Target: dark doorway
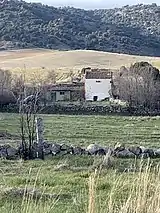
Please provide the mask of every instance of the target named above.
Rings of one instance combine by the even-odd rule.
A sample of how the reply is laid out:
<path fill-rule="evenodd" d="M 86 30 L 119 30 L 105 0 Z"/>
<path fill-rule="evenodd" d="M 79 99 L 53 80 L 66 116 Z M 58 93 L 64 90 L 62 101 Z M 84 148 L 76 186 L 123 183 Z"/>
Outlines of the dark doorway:
<path fill-rule="evenodd" d="M 51 102 L 55 102 L 56 100 L 56 92 L 51 92 Z"/>
<path fill-rule="evenodd" d="M 93 99 L 93 101 L 97 101 L 98 100 L 98 96 L 94 96 Z"/>

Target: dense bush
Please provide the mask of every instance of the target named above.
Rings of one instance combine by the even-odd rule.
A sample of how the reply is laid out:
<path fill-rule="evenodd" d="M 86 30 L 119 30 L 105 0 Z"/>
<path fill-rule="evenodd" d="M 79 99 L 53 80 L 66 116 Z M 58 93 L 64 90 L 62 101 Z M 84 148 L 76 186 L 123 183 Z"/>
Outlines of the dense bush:
<path fill-rule="evenodd" d="M 82 9 L 77 9 L 68 7 L 62 8 L 57 8 L 35 3 L 27 3 L 23 1 L 15 1 L 11 0 L 9 1 L 5 1 L 0 7 L 0 48 L 5 49 L 9 48 L 40 47 L 54 49 L 91 49 L 132 54 L 151 55 L 160 56 L 160 7 L 155 4 L 149 5 L 145 5 L 127 6 L 120 8 L 102 10 L 86 11 Z"/>

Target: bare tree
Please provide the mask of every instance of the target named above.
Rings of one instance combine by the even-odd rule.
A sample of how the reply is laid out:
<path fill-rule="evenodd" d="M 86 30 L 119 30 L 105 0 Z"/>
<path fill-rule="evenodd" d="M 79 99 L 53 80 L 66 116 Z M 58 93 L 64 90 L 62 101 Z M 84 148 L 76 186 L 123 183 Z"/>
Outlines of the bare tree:
<path fill-rule="evenodd" d="M 25 82 L 24 76 L 22 75 L 19 76 L 15 75 L 13 76 L 12 85 L 12 90 L 17 98 L 17 99 L 20 98 L 21 98 L 22 94 L 24 95 L 25 90 L 24 86 L 25 86 L 24 80 Z"/>
<path fill-rule="evenodd" d="M 0 69 L 0 88 L 2 92 L 4 89 L 11 89 L 10 86 L 11 88 L 12 75 L 10 71 L 8 70 L 4 70 Z"/>
<path fill-rule="evenodd" d="M 143 62 L 139 63 L 134 64 L 136 65 L 131 65 L 130 69 L 122 68 L 119 73 L 114 80 L 114 91 L 120 99 L 124 100 L 128 102 L 130 108 L 133 107 L 147 109 L 154 110 L 159 100 L 160 85 L 159 74 L 157 74 L 157 69 L 153 67 L 150 64 Z"/>
<path fill-rule="evenodd" d="M 45 81 L 45 83 L 50 84 L 55 84 L 56 82 L 56 74 L 54 70 L 49 70 L 51 71 L 48 71 Z M 44 83 L 44 82 L 43 81 L 43 83 Z"/>
<path fill-rule="evenodd" d="M 21 144 L 21 148 L 20 152 L 23 159 L 32 159 L 34 158 L 33 147 L 36 136 L 36 131 L 35 122 L 38 111 L 38 103 L 39 99 L 40 89 L 37 85 L 37 87 L 33 87 L 33 90 L 31 94 L 30 95 L 26 95 L 27 93 L 27 88 L 23 80 L 23 78 L 21 82 L 23 84 L 21 85 L 20 86 L 21 90 L 20 95 L 21 93 L 20 98 L 18 101 L 19 110 L 20 120 L 21 139 L 22 143 Z"/>
<path fill-rule="evenodd" d="M 0 104 L 3 105 L 11 103 L 15 103 L 16 100 L 12 91 L 11 90 L 12 75 L 10 71 L 8 70 L 4 70 L 0 69 Z"/>

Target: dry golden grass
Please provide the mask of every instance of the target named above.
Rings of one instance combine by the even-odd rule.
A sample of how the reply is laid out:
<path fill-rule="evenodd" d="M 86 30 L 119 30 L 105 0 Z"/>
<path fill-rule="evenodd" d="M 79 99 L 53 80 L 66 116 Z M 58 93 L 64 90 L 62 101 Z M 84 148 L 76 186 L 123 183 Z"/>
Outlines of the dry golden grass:
<path fill-rule="evenodd" d="M 149 159 L 147 164 L 144 168 L 142 161 L 138 172 L 133 173 L 133 179 L 131 179 L 131 173 L 129 176 L 129 173 L 124 176 L 124 174 L 119 175 L 115 175 L 115 177 L 112 177 L 112 182 L 113 184 L 108 195 L 108 199 L 106 201 L 104 206 L 101 206 L 101 202 L 99 199 L 99 195 L 97 191 L 97 187 L 99 180 L 99 176 L 91 175 L 89 178 L 89 213 L 97 213 L 95 212 L 102 213 L 106 212 L 109 213 L 160 213 L 160 174 L 160 169 L 158 165 L 153 169 L 151 165 Z M 95 205 L 99 202 L 99 206 Z"/>
<path fill-rule="evenodd" d="M 159 66 L 160 58 L 156 57 L 138 56 L 121 54 L 111 53 L 96 51 L 81 50 L 71 51 L 60 51 L 41 49 L 26 49 L 28 50 L 0 51 L 0 68 L 8 69 L 12 70 L 13 73 L 18 74 L 26 72 L 26 81 L 31 81 L 37 79 L 44 79 L 46 74 L 50 70 L 55 70 L 57 74 L 57 80 L 61 81 L 64 80 L 68 81 L 70 78 L 71 72 L 76 73 L 83 68 L 88 66 L 96 68 L 111 68 L 116 69 L 123 65 L 128 66 L 132 63 L 139 61 L 147 61 L 156 65 Z"/>
<path fill-rule="evenodd" d="M 157 60 L 152 63 L 152 64 L 158 68 L 160 69 L 160 60 L 157 61 Z"/>

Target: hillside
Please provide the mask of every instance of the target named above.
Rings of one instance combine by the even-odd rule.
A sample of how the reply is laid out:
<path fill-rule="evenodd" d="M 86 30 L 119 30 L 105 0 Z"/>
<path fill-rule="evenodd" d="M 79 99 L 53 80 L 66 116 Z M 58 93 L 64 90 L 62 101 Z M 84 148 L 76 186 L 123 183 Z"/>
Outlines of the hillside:
<path fill-rule="evenodd" d="M 156 57 L 150 57 L 129 55 L 103 52 L 87 50 L 62 51 L 58 51 L 43 49 L 28 49 L 24 50 L 0 51 L 0 67 L 4 69 L 9 69 L 15 74 L 26 73 L 26 77 L 29 82 L 32 79 L 43 78 L 50 70 L 54 70 L 57 74 L 57 80 L 69 80 L 71 72 L 77 74 L 79 69 L 80 70 L 85 67 L 102 68 L 110 68 L 115 69 L 119 68 L 123 65 L 130 66 L 130 64 L 139 61 L 147 61 L 153 64 L 159 66 L 160 58 Z"/>
<path fill-rule="evenodd" d="M 5 0 L 1 5 L 0 12 L 0 49 L 29 48 L 43 48 L 64 50 L 85 49 L 89 49 L 121 53 L 141 55 L 160 56 L 160 7 L 155 4 L 149 5 L 145 5 L 127 6 L 120 8 L 100 10 L 86 11 L 82 9 L 68 8 L 56 8 L 49 6 L 36 3 L 28 3 L 21 1 L 10 0 L 10 1 Z"/>

